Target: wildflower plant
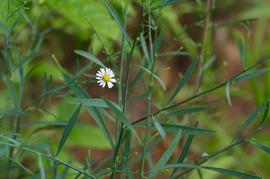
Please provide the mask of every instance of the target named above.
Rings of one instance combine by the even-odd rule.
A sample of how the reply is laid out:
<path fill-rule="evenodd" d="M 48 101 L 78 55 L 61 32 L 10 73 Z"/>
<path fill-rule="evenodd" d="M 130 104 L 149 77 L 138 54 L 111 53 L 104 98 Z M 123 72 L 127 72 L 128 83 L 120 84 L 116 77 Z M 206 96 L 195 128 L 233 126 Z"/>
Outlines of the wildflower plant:
<path fill-rule="evenodd" d="M 253 146 L 269 154 L 270 148 L 253 139 L 267 128 L 269 102 L 267 98 L 250 114 L 233 136 L 228 137 L 230 141 L 215 150 L 201 149 L 200 145 L 211 143 L 218 134 L 222 126 L 214 127 L 214 121 L 208 117 L 202 122 L 203 115 L 212 116 L 210 111 L 219 110 L 206 96 L 222 91 L 221 99 L 231 105 L 231 90 L 235 84 L 262 76 L 268 71 L 267 66 L 268 58 L 264 57 L 245 67 L 237 74 L 223 81 L 219 79 L 217 84 L 211 83 L 210 87 L 205 85 L 208 71 L 212 63 L 213 52 L 210 34 L 214 27 L 214 23 L 211 19 L 216 2 L 209 0 L 192 2 L 201 12 L 202 41 L 197 44 L 188 39 L 184 29 L 177 38 L 184 46 L 173 52 L 164 51 L 163 45 L 167 21 L 171 22 L 167 16 L 171 6 L 180 4 L 186 1 L 167 0 L 149 1 L 151 0 L 134 1 L 140 10 L 135 24 L 129 21 L 129 17 L 133 4 L 129 1 L 121 1 L 115 4 L 107 0 L 99 1 L 109 14 L 120 32 L 120 38 L 117 43 L 119 50 L 111 52 L 106 46 L 98 30 L 90 24 L 93 35 L 101 45 L 101 55 L 94 54 L 91 48 L 87 50 L 74 50 L 74 54 L 78 60 L 74 75 L 61 65 L 58 55 L 50 54 L 45 57 L 53 60 L 54 65 L 61 74 L 61 83 L 55 82 L 51 75 L 44 73 L 41 90 L 33 97 L 29 97 L 31 90 L 28 86 L 33 78 L 35 66 L 29 69 L 29 65 L 42 56 L 42 45 L 44 38 L 53 29 L 38 30 L 39 18 L 32 22 L 27 10 L 37 6 L 34 1 L 15 2 L 8 0 L 6 4 L 8 14 L 0 21 L 1 37 L 1 89 L 1 93 L 7 93 L 7 98 L 0 112 L 1 121 L 0 144 L 0 177 L 9 178 L 105 178 L 156 178 L 160 176 L 167 178 L 191 178 L 195 175 L 203 178 L 204 173 L 208 171 L 214 172 L 219 176 L 258 179 L 261 174 L 248 166 L 244 171 L 239 165 L 230 165 L 226 167 L 211 164 L 219 159 L 230 155 L 229 151 L 248 145 Z M 67 144 L 77 126 L 86 126 L 91 124 L 79 120 L 80 116 L 86 116 L 94 121 L 109 147 L 109 154 L 105 156 L 98 162 L 92 159 L 91 147 L 87 148 L 88 153 L 83 157 L 85 161 L 77 160 L 67 152 Z M 175 87 L 171 90 L 166 88 L 166 84 L 159 75 L 160 64 L 166 56 L 184 56 L 191 61 Z M 60 120 L 47 106 L 55 99 L 63 100 L 63 106 L 66 101 L 73 106 L 72 114 L 65 120 Z M 23 28 L 28 28 L 27 35 L 36 34 L 31 37 L 30 45 L 26 47 L 20 47 L 20 39 L 16 34 Z M 96 91 L 104 90 L 117 93 L 113 99 L 105 95 L 93 98 L 86 85 L 90 85 Z M 41 132 L 54 130 L 55 133 L 45 140 Z M 156 151 L 164 141 L 166 148 L 154 157 Z M 190 153 L 198 151 L 199 155 L 194 161 L 189 157 Z M 129 25 L 135 25 L 135 34 L 130 34 L 127 29 Z M 78 136 L 84 136 L 88 130 L 77 130 Z M 86 141 L 90 143 L 94 141 L 95 137 L 86 135 Z M 53 120 L 39 120 L 41 116 L 52 116 Z M 137 116 L 141 102 L 143 100 L 142 112 Z M 240 158 L 246 155 L 241 151 L 236 154 Z M 71 110 L 64 108 L 62 113 L 69 113 Z M 238 23 L 245 23 L 249 19 L 245 19 Z M 196 151 L 192 150 L 193 145 L 197 147 Z M 137 108 L 132 108 L 133 104 L 137 104 Z M 188 82 L 196 84 L 191 86 Z M 23 49 L 22 53 L 19 48 Z"/>

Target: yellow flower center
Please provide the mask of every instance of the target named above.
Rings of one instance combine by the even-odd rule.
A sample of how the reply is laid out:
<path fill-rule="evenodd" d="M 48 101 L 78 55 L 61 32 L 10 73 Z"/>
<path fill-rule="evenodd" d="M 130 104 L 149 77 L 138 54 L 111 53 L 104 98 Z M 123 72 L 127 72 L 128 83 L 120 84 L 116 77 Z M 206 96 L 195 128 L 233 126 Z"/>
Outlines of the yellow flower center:
<path fill-rule="evenodd" d="M 102 81 L 108 82 L 110 80 L 110 76 L 106 74 L 105 74 L 102 79 L 104 80 Z"/>

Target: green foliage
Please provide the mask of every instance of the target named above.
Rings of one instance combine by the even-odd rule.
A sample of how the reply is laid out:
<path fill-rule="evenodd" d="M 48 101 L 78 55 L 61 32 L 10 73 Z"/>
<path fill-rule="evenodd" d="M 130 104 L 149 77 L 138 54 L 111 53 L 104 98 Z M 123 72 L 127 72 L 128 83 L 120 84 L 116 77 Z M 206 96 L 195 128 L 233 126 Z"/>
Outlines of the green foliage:
<path fill-rule="evenodd" d="M 256 2 L 247 0 L 241 6 L 236 2 L 230 0 L 223 3 L 209 0 L 202 1 L 170 0 L 145 1 L 89 0 L 39 0 L 0 0 L 0 67 L 0 132 L 0 178 L 137 178 L 154 178 L 158 177 L 177 178 L 217 178 L 232 177 L 256 179 L 269 176 L 270 163 L 266 160 L 270 152 L 268 137 L 269 129 L 269 69 L 270 40 L 268 31 L 269 3 L 265 1 Z M 223 49 L 238 53 L 241 64 L 236 74 L 224 75 L 226 64 L 215 49 L 220 29 L 229 31 L 232 36 L 226 40 L 227 36 L 222 33 L 220 43 L 229 42 Z M 112 89 L 103 88 L 96 84 L 95 71 L 101 67 L 111 67 L 117 81 Z M 232 7 L 241 7 L 237 13 L 232 10 L 231 16 L 224 20 L 222 14 L 225 9 L 230 11 Z M 178 75 L 179 69 L 184 75 Z"/>

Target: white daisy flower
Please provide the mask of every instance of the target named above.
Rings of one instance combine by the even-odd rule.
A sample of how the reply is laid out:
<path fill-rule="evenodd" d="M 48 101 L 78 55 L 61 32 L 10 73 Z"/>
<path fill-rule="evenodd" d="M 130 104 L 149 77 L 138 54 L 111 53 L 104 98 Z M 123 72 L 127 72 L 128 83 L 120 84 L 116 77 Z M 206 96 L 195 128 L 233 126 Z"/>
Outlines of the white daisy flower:
<path fill-rule="evenodd" d="M 112 88 L 113 87 L 113 83 L 116 83 L 116 80 L 114 78 L 115 76 L 113 72 L 110 68 L 100 68 L 100 69 L 96 74 L 97 83 L 104 88 L 106 85 L 107 83 L 108 88 Z"/>

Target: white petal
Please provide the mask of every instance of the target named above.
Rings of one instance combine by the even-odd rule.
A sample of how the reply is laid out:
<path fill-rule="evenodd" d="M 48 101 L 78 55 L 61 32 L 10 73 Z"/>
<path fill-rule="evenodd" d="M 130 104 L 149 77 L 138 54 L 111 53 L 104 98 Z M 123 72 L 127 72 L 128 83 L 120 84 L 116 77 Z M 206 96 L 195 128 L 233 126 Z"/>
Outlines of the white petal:
<path fill-rule="evenodd" d="M 111 70 L 110 68 L 106 68 L 106 73 L 109 74 L 110 74 Z"/>
<path fill-rule="evenodd" d="M 101 73 L 104 74 L 105 74 L 105 69 L 104 68 L 100 68 Z"/>
<path fill-rule="evenodd" d="M 113 83 L 109 82 L 107 84 L 109 88 L 112 88 L 113 87 Z"/>
<path fill-rule="evenodd" d="M 97 74 L 96 72 L 96 76 L 102 77 L 104 75 L 98 72 Z"/>
<path fill-rule="evenodd" d="M 114 79 L 112 78 L 111 77 L 110 82 L 114 83 L 118 82 Z"/>
<path fill-rule="evenodd" d="M 104 81 L 103 80 L 99 80 L 96 82 L 100 83 L 104 83 Z"/>
<path fill-rule="evenodd" d="M 97 80 L 101 80 L 103 78 L 98 76 L 96 78 Z"/>
<path fill-rule="evenodd" d="M 114 73 L 112 73 L 114 72 L 110 73 L 110 76 L 111 78 L 115 77 Z"/>
<path fill-rule="evenodd" d="M 98 83 L 101 87 L 102 86 L 104 82 L 102 81 L 98 81 Z"/>
<path fill-rule="evenodd" d="M 103 82 L 102 87 L 104 88 L 106 84 L 107 83 Z"/>

